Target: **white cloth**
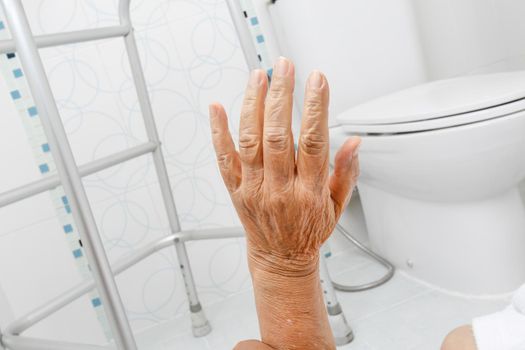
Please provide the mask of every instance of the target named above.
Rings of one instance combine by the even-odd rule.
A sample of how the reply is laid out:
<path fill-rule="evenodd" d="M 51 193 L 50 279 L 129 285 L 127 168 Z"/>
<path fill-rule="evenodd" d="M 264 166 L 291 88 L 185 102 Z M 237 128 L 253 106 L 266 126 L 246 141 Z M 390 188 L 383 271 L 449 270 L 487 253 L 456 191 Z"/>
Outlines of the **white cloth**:
<path fill-rule="evenodd" d="M 510 305 L 502 311 L 492 314 L 480 317 L 473 320 L 473 330 L 478 350 L 525 350 L 525 284 L 516 292 Z"/>

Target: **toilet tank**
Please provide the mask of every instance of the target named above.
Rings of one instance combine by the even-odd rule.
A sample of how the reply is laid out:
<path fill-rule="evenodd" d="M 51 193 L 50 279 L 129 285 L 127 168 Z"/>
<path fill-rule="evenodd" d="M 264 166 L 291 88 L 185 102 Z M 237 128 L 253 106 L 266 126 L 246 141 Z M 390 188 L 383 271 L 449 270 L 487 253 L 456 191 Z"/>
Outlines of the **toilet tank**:
<path fill-rule="evenodd" d="M 415 17 L 420 38 L 428 78 L 432 80 L 448 78 L 463 75 L 490 73 L 525 69 L 525 23 L 523 19 L 525 14 L 525 1 L 519 0 L 411 0 L 414 8 Z"/>
<path fill-rule="evenodd" d="M 350 107 L 388 93 L 428 81 L 470 74 L 478 74 L 525 69 L 525 1 L 520 0 L 279 0 L 271 10 L 282 52 L 294 60 L 297 67 L 297 101 L 302 100 L 304 83 L 311 69 L 321 69 L 327 74 L 331 87 L 331 124 L 335 125 L 335 116 Z"/>
<path fill-rule="evenodd" d="M 352 106 L 376 97 L 426 81 L 419 39 L 411 0 L 278 0 L 272 10 L 272 19 L 276 26 L 282 52 L 296 62 L 298 102 L 302 100 L 305 80 L 312 69 L 320 69 L 326 73 L 331 86 L 331 124 L 334 124 L 336 115 Z"/>

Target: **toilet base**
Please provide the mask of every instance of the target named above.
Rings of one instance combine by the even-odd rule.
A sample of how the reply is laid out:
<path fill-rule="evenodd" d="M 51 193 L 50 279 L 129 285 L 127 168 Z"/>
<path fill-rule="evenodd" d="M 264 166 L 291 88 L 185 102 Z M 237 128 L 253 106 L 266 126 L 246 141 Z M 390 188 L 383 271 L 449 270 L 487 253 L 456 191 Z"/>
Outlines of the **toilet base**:
<path fill-rule="evenodd" d="M 500 195 L 480 200 L 461 202 L 433 202 L 403 197 L 368 185 L 360 182 L 359 190 L 371 243 L 374 249 L 388 259 L 396 266 L 417 278 L 450 291 L 472 295 L 491 295 L 511 292 L 525 282 L 525 209 L 517 187 Z"/>

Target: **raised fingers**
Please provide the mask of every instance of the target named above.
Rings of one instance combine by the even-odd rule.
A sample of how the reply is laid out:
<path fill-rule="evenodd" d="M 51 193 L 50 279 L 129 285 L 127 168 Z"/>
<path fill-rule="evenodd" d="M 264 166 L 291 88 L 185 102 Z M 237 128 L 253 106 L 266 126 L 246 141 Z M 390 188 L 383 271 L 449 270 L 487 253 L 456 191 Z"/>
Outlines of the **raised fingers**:
<path fill-rule="evenodd" d="M 329 149 L 328 116 L 329 94 L 329 89 L 327 80 L 323 74 L 317 70 L 311 73 L 306 86 L 304 106 L 300 136 L 298 144 L 297 169 L 300 181 L 308 186 L 321 188 L 325 186 L 328 175 Z"/>
<path fill-rule="evenodd" d="M 247 186 L 257 186 L 263 181 L 263 161 L 262 138 L 264 111 L 264 106 L 267 88 L 267 77 L 265 72 L 259 68 L 251 72 L 250 78 L 246 90 L 241 113 L 239 141 L 239 152 L 242 165 L 242 183 Z"/>
<path fill-rule="evenodd" d="M 230 193 L 234 191 L 239 187 L 241 180 L 241 165 L 239 155 L 235 149 L 235 146 L 228 128 L 228 122 L 225 110 L 221 104 L 211 104 L 209 107 L 212 136 L 213 143 L 215 150 L 220 171 L 225 184 Z"/>
<path fill-rule="evenodd" d="M 292 62 L 284 57 L 279 58 L 274 67 L 271 85 L 267 96 L 264 115 L 263 138 L 263 158 L 265 183 L 269 185 L 272 189 L 278 191 L 286 187 L 293 179 L 295 168 L 295 156 L 293 138 L 291 128 L 291 123 L 293 103 L 294 75 L 294 66 Z"/>
<path fill-rule="evenodd" d="M 352 191 L 356 184 L 359 173 L 359 164 L 358 151 L 361 140 L 359 137 L 352 137 L 346 141 L 336 154 L 334 167 L 334 171 L 330 179 L 329 185 L 332 199 L 336 208 L 337 214 L 341 213 L 350 198 Z"/>

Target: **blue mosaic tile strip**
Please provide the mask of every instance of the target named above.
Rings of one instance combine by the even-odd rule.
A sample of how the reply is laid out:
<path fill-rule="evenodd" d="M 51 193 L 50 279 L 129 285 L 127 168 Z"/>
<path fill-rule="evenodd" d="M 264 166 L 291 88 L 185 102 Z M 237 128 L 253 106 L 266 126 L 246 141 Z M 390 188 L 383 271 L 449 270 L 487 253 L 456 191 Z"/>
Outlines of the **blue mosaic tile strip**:
<path fill-rule="evenodd" d="M 36 163 L 40 172 L 45 176 L 56 170 L 55 164 L 40 119 L 22 68 L 15 52 L 0 55 L 0 72 L 10 91 L 10 96 L 19 113 L 28 138 L 33 150 Z M 86 280 L 92 279 L 91 271 L 83 250 L 82 244 L 72 216 L 71 208 L 62 188 L 62 187 L 49 191 L 59 220 L 63 228 L 64 236 L 68 243 L 74 260 L 82 276 Z M 96 310 L 97 316 L 108 341 L 113 338 L 97 291 L 93 291 L 89 294 L 92 301 L 92 305 Z M 0 40 L 10 39 L 3 17 L 3 13 L 0 10 Z"/>
<path fill-rule="evenodd" d="M 19 78 L 23 76 L 23 73 L 21 69 L 19 68 L 13 70 L 13 74 L 15 78 Z"/>
<path fill-rule="evenodd" d="M 100 298 L 94 298 L 96 299 L 92 299 L 92 303 L 93 307 L 96 307 L 94 308 L 101 306 L 102 304 Z"/>
<path fill-rule="evenodd" d="M 259 18 L 256 13 L 254 4 L 253 4 L 252 0 L 241 0 L 241 6 L 243 10 L 245 19 L 247 20 L 251 34 L 252 34 L 255 45 L 256 43 L 256 48 L 259 61 L 262 69 L 265 69 L 270 79 L 273 72 L 272 67 L 272 63 L 269 56 L 268 49 L 265 36 L 262 30 Z"/>

